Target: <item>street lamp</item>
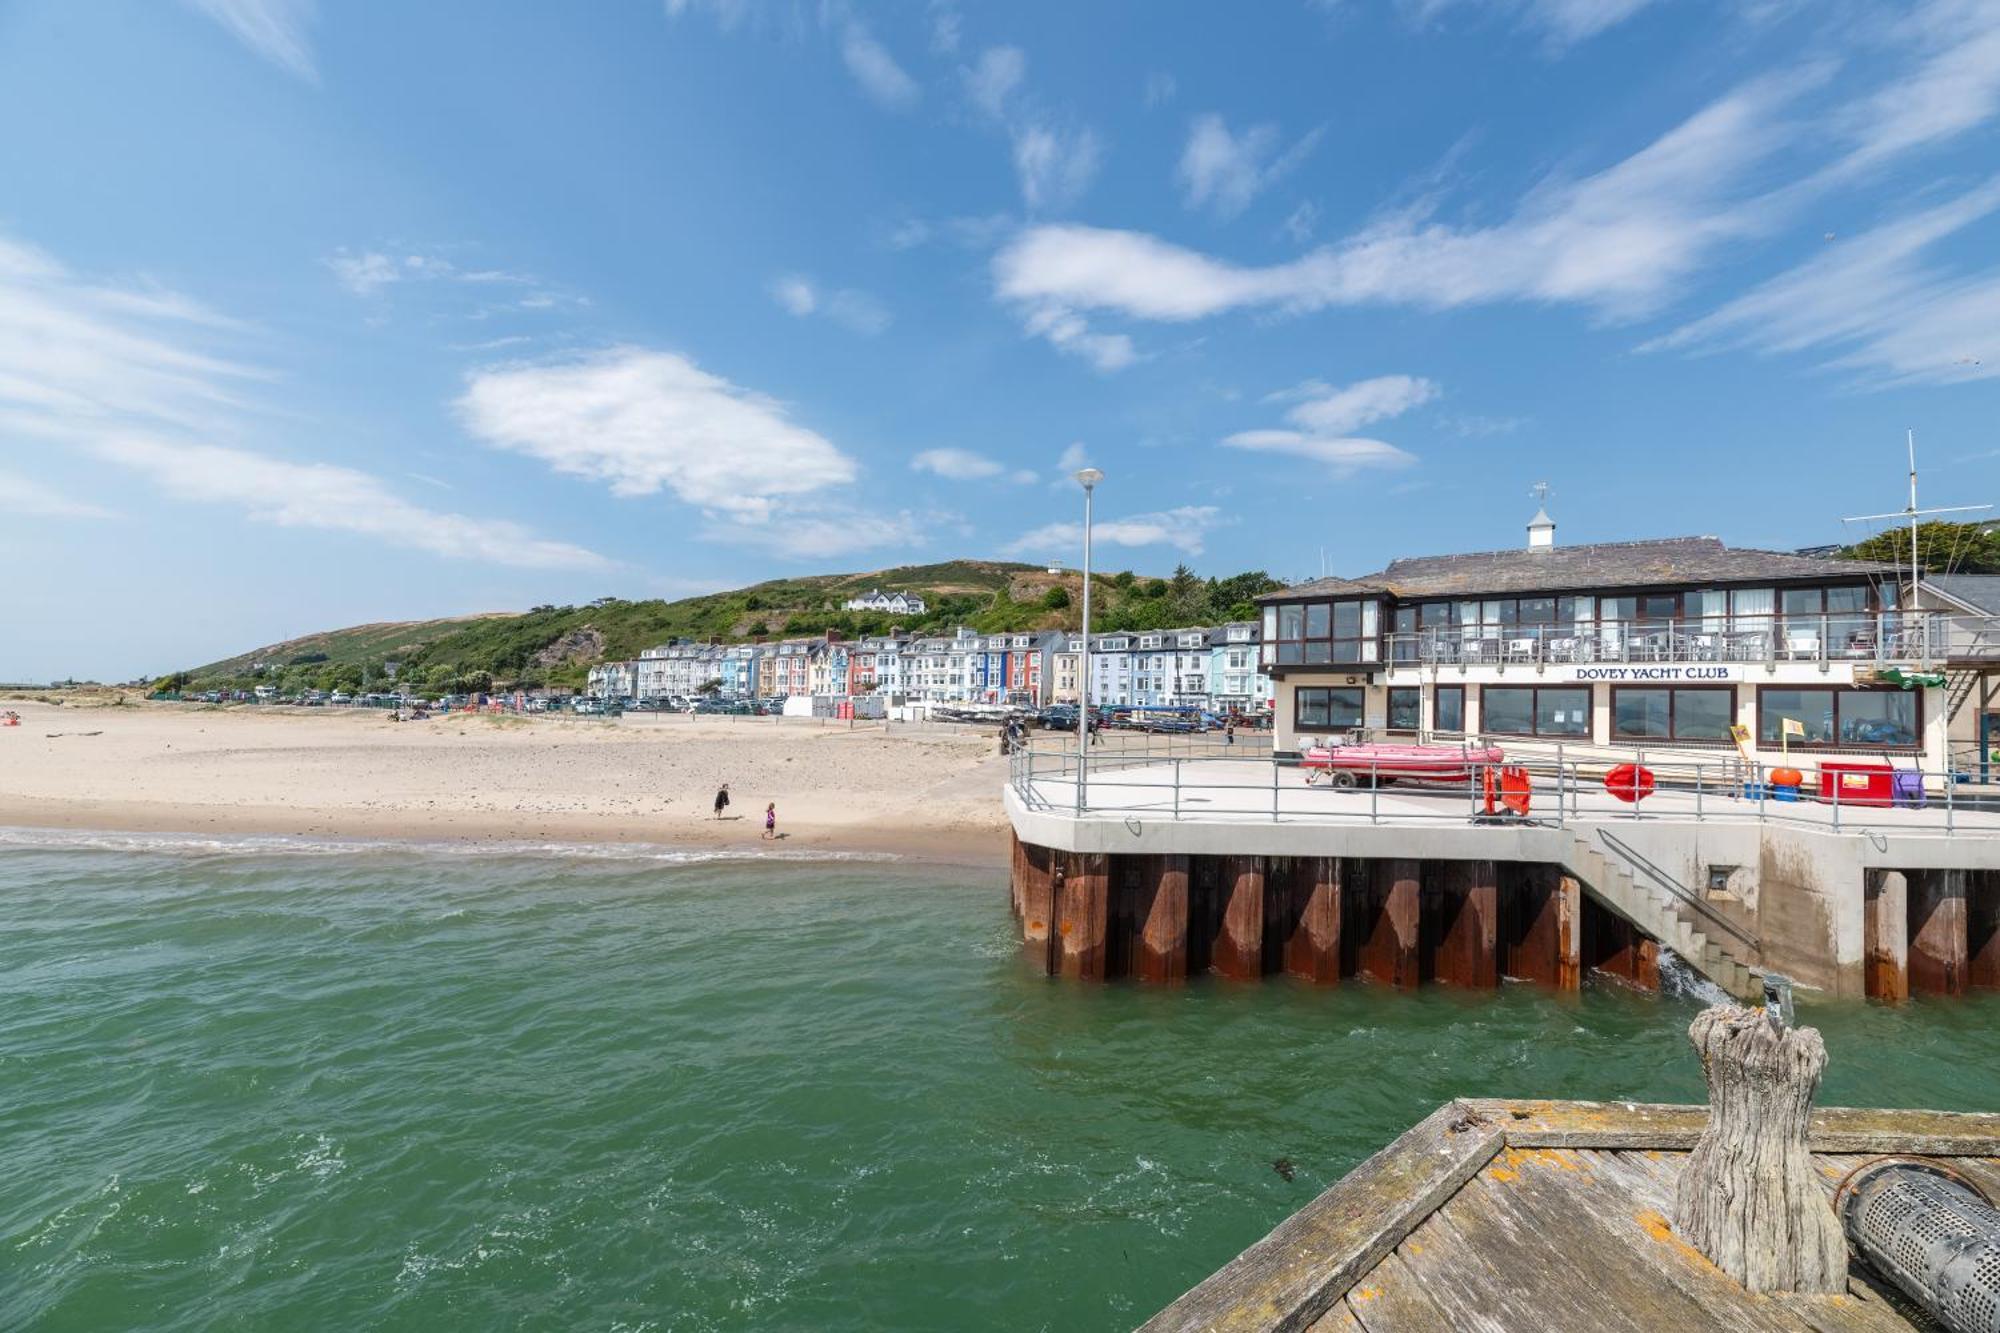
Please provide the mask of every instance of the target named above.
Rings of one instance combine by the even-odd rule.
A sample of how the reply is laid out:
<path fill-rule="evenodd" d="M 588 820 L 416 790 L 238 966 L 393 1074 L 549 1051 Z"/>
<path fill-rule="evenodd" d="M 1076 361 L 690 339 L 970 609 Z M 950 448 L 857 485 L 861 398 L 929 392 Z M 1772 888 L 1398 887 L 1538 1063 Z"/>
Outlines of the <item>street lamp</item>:
<path fill-rule="evenodd" d="M 1078 727 L 1078 763 L 1074 809 L 1079 817 L 1083 814 L 1086 803 L 1087 756 L 1090 739 L 1091 704 L 1090 695 L 1090 632 L 1092 507 L 1094 487 L 1103 480 L 1103 472 L 1087 466 L 1073 474 L 1085 493 L 1082 575 L 1082 622 L 1079 670 L 1080 701 Z"/>

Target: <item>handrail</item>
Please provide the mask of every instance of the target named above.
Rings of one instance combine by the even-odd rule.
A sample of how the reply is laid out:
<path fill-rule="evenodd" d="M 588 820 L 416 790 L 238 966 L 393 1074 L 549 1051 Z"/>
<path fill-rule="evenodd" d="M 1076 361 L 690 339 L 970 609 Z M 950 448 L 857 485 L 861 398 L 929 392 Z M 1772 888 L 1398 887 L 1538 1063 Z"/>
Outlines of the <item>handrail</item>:
<path fill-rule="evenodd" d="M 1387 663 L 1477 665 L 1684 662 L 1925 662 L 2000 657 L 2000 618 L 1894 610 L 1794 614 L 1724 614 L 1556 624 L 1438 626 L 1384 635 Z"/>
<path fill-rule="evenodd" d="M 1761 951 L 1761 943 L 1757 936 L 1730 920 L 1657 866 L 1648 858 L 1626 844 L 1605 828 L 1600 827 L 1595 830 L 1596 836 L 1636 869 L 1642 870 L 1655 882 L 1680 901 L 1695 909 L 1704 919 L 1717 925 L 1751 949 Z"/>

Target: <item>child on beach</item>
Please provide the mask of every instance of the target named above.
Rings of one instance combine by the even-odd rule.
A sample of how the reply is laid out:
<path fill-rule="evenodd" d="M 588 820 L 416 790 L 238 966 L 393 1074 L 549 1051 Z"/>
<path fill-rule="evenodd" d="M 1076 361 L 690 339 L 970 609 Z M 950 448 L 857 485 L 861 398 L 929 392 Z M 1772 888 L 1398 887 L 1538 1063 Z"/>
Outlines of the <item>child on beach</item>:
<path fill-rule="evenodd" d="M 764 831 L 761 837 L 765 840 L 773 840 L 776 836 L 776 825 L 775 802 L 768 804 L 765 814 Z"/>

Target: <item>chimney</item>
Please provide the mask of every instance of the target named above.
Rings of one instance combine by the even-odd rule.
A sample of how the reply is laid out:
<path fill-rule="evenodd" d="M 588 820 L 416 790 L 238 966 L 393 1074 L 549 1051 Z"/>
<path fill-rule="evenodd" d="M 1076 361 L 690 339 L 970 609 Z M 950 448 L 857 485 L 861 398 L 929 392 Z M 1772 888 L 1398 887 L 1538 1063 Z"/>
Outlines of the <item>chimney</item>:
<path fill-rule="evenodd" d="M 1538 501 L 1538 510 L 1527 526 L 1528 549 L 1550 548 L 1554 546 L 1555 522 L 1547 515 L 1546 500 L 1550 488 L 1546 482 L 1538 482 L 1530 491 Z"/>

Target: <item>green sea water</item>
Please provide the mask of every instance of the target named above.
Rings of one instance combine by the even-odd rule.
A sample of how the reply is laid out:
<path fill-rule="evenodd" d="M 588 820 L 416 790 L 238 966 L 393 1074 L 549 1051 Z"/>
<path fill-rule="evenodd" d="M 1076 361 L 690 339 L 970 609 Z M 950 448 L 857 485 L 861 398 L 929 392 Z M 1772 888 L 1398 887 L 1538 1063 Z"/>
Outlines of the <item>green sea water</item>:
<path fill-rule="evenodd" d="M 1701 1087 L 1683 1032 L 1699 1001 L 1596 987 L 1570 1002 L 1518 985 L 1492 995 L 1201 983 L 1176 991 L 1052 983 L 1019 964 L 1001 875 L 879 863 L 667 858 L 127 844 L 50 848 L 0 842 L 0 1325 L 7 1330 L 711 1329 L 1122 1329 L 1138 1323 L 1444 1099 L 1457 1094 L 1690 1099 Z M 1832 1051 L 1825 1101 L 1985 1110 L 2000 1106 L 2000 1005 L 1970 1001 L 1890 1008 L 1806 1004 Z"/>

